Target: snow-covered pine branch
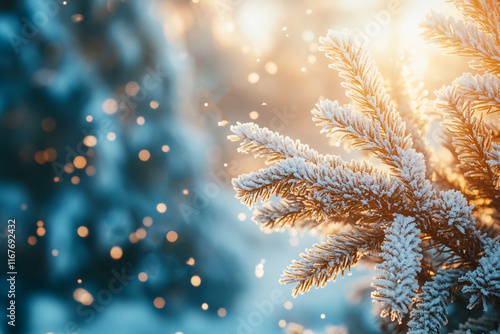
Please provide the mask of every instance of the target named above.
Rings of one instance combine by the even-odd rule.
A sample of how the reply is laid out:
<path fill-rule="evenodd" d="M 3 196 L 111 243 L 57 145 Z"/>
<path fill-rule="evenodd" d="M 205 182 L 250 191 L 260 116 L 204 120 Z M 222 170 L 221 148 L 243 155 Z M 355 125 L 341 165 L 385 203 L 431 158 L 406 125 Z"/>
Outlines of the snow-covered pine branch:
<path fill-rule="evenodd" d="M 498 193 L 496 189 L 497 178 L 491 168 L 488 161 L 491 157 L 491 147 L 492 143 L 491 130 L 487 129 L 481 117 L 476 117 L 469 100 L 465 100 L 453 86 L 446 86 L 436 92 L 437 98 L 435 104 L 437 109 L 441 111 L 445 118 L 443 125 L 451 135 L 457 156 L 461 163 L 458 167 L 464 171 L 464 176 L 469 180 L 471 189 L 479 191 L 479 196 L 486 198 L 494 198 Z"/>
<path fill-rule="evenodd" d="M 320 50 L 325 52 L 326 56 L 334 61 L 330 67 L 338 71 L 340 76 L 345 80 L 342 85 L 346 90 L 346 95 L 351 98 L 356 109 L 362 113 L 370 115 L 379 122 L 387 140 L 396 143 L 398 147 L 405 149 L 412 146 L 411 137 L 405 134 L 405 126 L 399 114 L 396 112 L 394 103 L 390 98 L 383 84 L 383 79 L 378 70 L 372 57 L 354 33 L 344 30 L 340 32 L 329 30 L 327 37 L 320 39 L 321 45 Z"/>
<path fill-rule="evenodd" d="M 500 111 L 500 79 L 492 75 L 477 75 L 473 76 L 469 73 L 465 73 L 459 78 L 454 81 L 454 86 L 456 86 L 460 94 L 465 98 L 471 101 L 474 110 L 486 113 L 486 114 Z"/>
<path fill-rule="evenodd" d="M 234 134 L 228 139 L 241 142 L 239 151 L 264 158 L 270 166 L 255 173 L 241 175 L 232 181 L 238 197 L 250 207 L 260 200 L 264 203 L 254 211 L 254 219 L 263 229 L 306 228 L 333 232 L 327 240 L 306 251 L 284 271 L 281 282 L 296 284 L 292 294 L 304 293 L 314 286 L 320 287 L 362 260 L 375 261 L 381 272 L 374 283 L 373 299 L 383 303 L 383 315 L 403 323 L 386 328 L 413 333 L 436 333 L 447 322 L 446 307 L 454 295 L 470 296 L 470 307 L 489 300 L 497 311 L 500 294 L 500 186 L 500 129 L 493 129 L 484 116 L 500 109 L 500 43 L 498 39 L 500 7 L 494 0 L 455 0 L 456 7 L 463 13 L 467 23 L 433 13 L 427 16 L 424 35 L 448 51 L 473 58 L 473 67 L 484 73 L 478 75 L 464 74 L 452 84 L 437 92 L 436 109 L 423 113 L 441 115 L 446 133 L 444 147 L 450 151 L 454 159 L 451 166 L 430 165 L 431 155 L 425 146 L 424 122 L 420 122 L 416 110 L 429 107 L 417 93 L 409 94 L 401 83 L 396 100 L 390 97 L 383 85 L 383 80 L 370 55 L 352 33 L 329 31 L 327 37 L 321 39 L 322 49 L 335 62 L 330 66 L 339 71 L 352 103 L 344 105 L 327 100 L 320 102 L 312 112 L 314 120 L 328 136 L 340 132 L 357 147 L 370 151 L 390 169 L 386 173 L 367 162 L 346 162 L 337 156 L 320 154 L 308 146 L 251 123 L 237 124 L 230 129 Z M 483 317 L 466 322 L 456 333 L 462 333 L 466 330 L 495 333 L 500 322 Z M 339 222 L 343 222 L 342 229 L 330 228 Z"/>
<path fill-rule="evenodd" d="M 493 36 L 479 29 L 473 24 L 467 24 L 460 20 L 440 14 L 431 11 L 426 17 L 422 25 L 424 32 L 422 36 L 426 39 L 438 44 L 441 49 L 450 54 L 456 54 L 473 58 L 470 65 L 472 68 L 483 71 L 489 74 L 500 75 L 500 51 Z"/>
<path fill-rule="evenodd" d="M 450 269 L 446 270 L 439 270 L 431 280 L 426 282 L 422 288 L 422 292 L 418 294 L 415 306 L 411 312 L 411 319 L 408 325 L 410 329 L 408 334 L 439 334 L 440 328 L 448 323 L 446 312 L 447 307 L 457 289 L 458 277 L 465 271 L 456 269 Z"/>
<path fill-rule="evenodd" d="M 472 24 L 476 24 L 479 29 L 494 36 L 496 40 L 500 43 L 500 8 L 496 1 L 486 0 L 454 0 L 457 9 L 464 15 L 466 21 Z"/>
<path fill-rule="evenodd" d="M 383 230 L 381 225 L 375 225 L 379 228 L 367 227 L 354 227 L 351 232 L 342 232 L 336 235 L 329 237 L 328 240 L 320 244 L 315 244 L 313 248 L 300 255 L 302 259 L 298 261 L 294 261 L 284 272 L 279 282 L 286 284 L 296 283 L 297 285 L 293 291 L 293 295 L 302 294 L 314 287 L 323 287 L 329 280 L 334 280 L 340 272 L 343 276 L 346 269 L 350 271 L 350 268 L 356 264 L 359 260 L 369 252 L 378 249 L 384 238 Z"/>
<path fill-rule="evenodd" d="M 381 247 L 381 251 L 380 256 L 385 260 L 375 267 L 381 271 L 372 285 L 378 289 L 371 294 L 374 301 L 383 303 L 382 317 L 390 316 L 392 321 L 397 320 L 401 323 L 403 316 L 409 312 L 419 286 L 418 281 L 416 276 L 420 271 L 421 250 L 419 246 L 420 241 L 420 231 L 417 227 L 412 217 L 405 217 L 401 215 L 396 215 L 394 219 L 384 231 L 385 237 L 384 242 Z"/>
<path fill-rule="evenodd" d="M 497 240 L 485 239 L 484 254 L 479 261 L 478 267 L 474 271 L 469 271 L 459 278 L 459 280 L 467 285 L 462 288 L 463 292 L 471 295 L 468 307 L 472 308 L 481 302 L 483 303 L 483 307 L 486 311 L 488 299 L 493 300 L 493 298 L 500 298 L 500 244 Z"/>

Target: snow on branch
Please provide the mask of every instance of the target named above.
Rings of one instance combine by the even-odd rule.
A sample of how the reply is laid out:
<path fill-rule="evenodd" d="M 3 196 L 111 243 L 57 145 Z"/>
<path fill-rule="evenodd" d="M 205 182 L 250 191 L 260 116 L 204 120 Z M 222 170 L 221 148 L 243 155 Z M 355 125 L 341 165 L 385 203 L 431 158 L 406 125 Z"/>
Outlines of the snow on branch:
<path fill-rule="evenodd" d="M 374 301 L 382 303 L 384 308 L 381 313 L 382 317 L 390 316 L 392 321 L 397 320 L 401 323 L 403 317 L 410 309 L 419 286 L 416 275 L 420 272 L 420 268 L 421 250 L 419 246 L 420 240 L 420 231 L 417 227 L 412 217 L 405 217 L 397 214 L 394 220 L 384 231 L 385 236 L 384 242 L 381 247 L 381 251 L 380 256 L 385 260 L 376 266 L 381 272 L 375 279 L 373 285 L 377 290 L 372 293 L 372 297 Z"/>
<path fill-rule="evenodd" d="M 340 157 L 329 155 L 322 155 L 305 144 L 301 144 L 299 140 L 293 140 L 265 128 L 261 128 L 257 125 L 251 122 L 247 123 L 242 123 L 238 122 L 230 128 L 234 135 L 227 136 L 230 141 L 241 141 L 238 152 L 252 154 L 256 157 L 263 157 L 267 159 L 265 163 L 273 163 L 287 158 L 296 157 L 315 163 L 330 161 L 332 168 L 337 166 L 342 163 Z"/>
<path fill-rule="evenodd" d="M 432 279 L 424 284 L 422 288 L 422 292 L 416 297 L 416 304 L 411 313 L 411 319 L 408 325 L 410 329 L 408 334 L 420 334 L 439 333 L 440 328 L 448 323 L 446 312 L 449 300 L 452 298 L 457 289 L 458 277 L 465 271 L 456 269 L 439 270 Z"/>
<path fill-rule="evenodd" d="M 254 219 L 263 229 L 304 228 L 332 232 L 327 240 L 308 249 L 284 271 L 280 283 L 295 284 L 293 296 L 304 293 L 314 286 L 321 287 L 361 261 L 375 262 L 380 274 L 374 279 L 372 299 L 381 303 L 383 310 L 381 315 L 399 323 L 386 327 L 412 333 L 437 333 L 447 323 L 447 307 L 455 295 L 470 295 L 470 308 L 493 299 L 493 307 L 497 309 L 500 295 L 500 242 L 498 236 L 500 221 L 500 130 L 493 127 L 486 115 L 500 110 L 500 43 L 498 39 L 500 8 L 493 0 L 455 0 L 456 7 L 463 13 L 467 23 L 433 13 L 429 14 L 424 24 L 426 38 L 432 40 L 448 51 L 473 58 L 472 66 L 483 73 L 477 75 L 465 74 L 436 93 L 435 108 L 429 107 L 416 88 L 406 88 L 410 82 L 397 83 L 396 99 L 391 98 L 384 87 L 382 77 L 365 47 L 351 32 L 329 31 L 327 36 L 321 39 L 322 49 L 333 62 L 331 67 L 339 71 L 351 102 L 342 106 L 336 101 L 322 100 L 312 112 L 313 119 L 327 136 L 340 134 L 354 146 L 372 152 L 387 169 L 377 168 L 367 162 L 345 161 L 337 156 L 320 154 L 306 145 L 251 123 L 238 123 L 231 128 L 230 140 L 240 142 L 239 151 L 266 159 L 267 168 L 232 179 L 239 199 L 250 207 L 262 200 L 254 212 Z M 453 159 L 448 167 L 430 163 L 434 153 L 425 144 L 425 123 L 419 114 L 439 114 L 443 120 L 441 124 L 446 131 L 444 148 L 449 150 Z M 500 325 L 484 318 L 468 321 L 460 330 L 484 328 L 492 333 Z"/>
<path fill-rule="evenodd" d="M 484 310 L 487 310 L 487 301 L 495 297 L 500 298 L 500 245 L 498 240 L 487 239 L 485 242 L 485 253 L 479 261 L 479 265 L 475 270 L 467 272 L 459 278 L 459 281 L 466 283 L 467 285 L 462 288 L 463 292 L 471 295 L 468 307 L 473 308 L 482 301 Z"/>
<path fill-rule="evenodd" d="M 465 100 L 453 86 L 446 86 L 437 92 L 436 107 L 444 114 L 445 118 L 443 122 L 444 126 L 452 136 L 452 142 L 458 158 L 461 162 L 459 166 L 464 172 L 464 176 L 469 180 L 471 189 L 478 191 L 483 198 L 491 197 L 495 198 L 497 193 L 496 188 L 497 178 L 488 161 L 493 157 L 490 152 L 492 144 L 491 131 L 485 126 L 481 116 L 475 117 L 474 112 L 468 100 Z"/>
<path fill-rule="evenodd" d="M 500 111 L 500 79 L 495 76 L 489 75 L 479 75 L 473 76 L 469 73 L 465 73 L 459 78 L 454 81 L 454 84 L 457 88 L 462 96 L 471 101 L 474 110 L 486 113 L 486 114 Z"/>
<path fill-rule="evenodd" d="M 500 34 L 500 8 L 495 1 L 485 0 L 455 0 L 455 5 L 462 13 L 468 22 L 476 24 L 479 29 L 487 33 L 490 33 L 495 36 L 496 40 L 500 42 L 499 38 Z"/>
<path fill-rule="evenodd" d="M 490 34 L 478 29 L 476 25 L 472 24 L 467 24 L 460 20 L 456 20 L 452 17 L 447 17 L 442 14 L 438 14 L 434 12 L 430 12 L 422 24 L 424 30 L 423 37 L 439 45 L 445 52 L 453 54 L 458 54 L 462 56 L 472 57 L 471 68 L 484 71 L 485 73 L 499 75 L 500 73 L 500 51 L 496 44 L 495 38 Z"/>
<path fill-rule="evenodd" d="M 356 109 L 365 114 L 370 115 L 379 122 L 387 140 L 396 144 L 396 146 L 406 149 L 412 145 L 411 137 L 405 134 L 405 125 L 400 116 L 396 111 L 394 103 L 390 98 L 385 89 L 383 83 L 383 79 L 378 70 L 373 59 L 359 39 L 354 33 L 346 30 L 340 32 L 329 30 L 327 37 L 320 39 L 321 45 L 320 50 L 325 52 L 327 57 L 335 61 L 329 66 L 338 71 L 340 76 L 345 80 L 342 85 L 346 90 L 346 95 L 351 98 Z"/>
<path fill-rule="evenodd" d="M 367 252 L 379 247 L 383 240 L 383 230 L 369 227 L 355 227 L 352 232 L 342 232 L 337 235 L 331 236 L 326 242 L 319 244 L 315 244 L 313 248 L 300 255 L 302 259 L 298 261 L 294 261 L 284 272 L 279 282 L 286 284 L 297 283 L 293 291 L 293 295 L 302 294 L 314 287 L 323 287 L 327 282 L 336 278 L 339 273 L 343 275 L 345 270 L 350 270 Z"/>

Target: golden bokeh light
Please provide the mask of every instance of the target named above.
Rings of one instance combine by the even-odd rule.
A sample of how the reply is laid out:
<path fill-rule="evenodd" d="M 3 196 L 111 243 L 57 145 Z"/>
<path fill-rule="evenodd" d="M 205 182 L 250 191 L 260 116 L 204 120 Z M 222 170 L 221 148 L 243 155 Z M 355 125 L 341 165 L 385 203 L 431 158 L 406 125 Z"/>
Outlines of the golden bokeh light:
<path fill-rule="evenodd" d="M 150 156 L 150 152 L 147 150 L 141 150 L 139 153 L 139 158 L 141 161 L 145 161 L 149 160 Z"/>
<path fill-rule="evenodd" d="M 71 182 L 75 185 L 79 184 L 80 182 L 80 178 L 78 176 L 74 176 L 71 178 Z"/>
<path fill-rule="evenodd" d="M 191 259 L 190 257 L 186 263 L 188 265 L 192 266 L 196 263 L 195 262 L 194 258 L 191 257 Z"/>
<path fill-rule="evenodd" d="M 209 307 L 207 303 L 203 303 L 201 307 L 203 310 L 208 310 Z"/>
<path fill-rule="evenodd" d="M 84 238 L 88 236 L 89 231 L 87 227 L 85 226 L 81 226 L 77 229 L 77 233 L 80 237 Z"/>
<path fill-rule="evenodd" d="M 37 230 L 37 232 L 36 232 L 38 236 L 42 237 L 43 236 L 46 234 L 46 231 L 44 227 L 38 227 Z"/>
<path fill-rule="evenodd" d="M 88 176 L 92 176 L 96 174 L 96 168 L 94 166 L 90 166 L 89 164 L 85 170 L 85 171 Z"/>
<path fill-rule="evenodd" d="M 87 161 L 86 161 L 85 157 L 81 156 L 77 156 L 73 161 L 74 166 L 78 169 L 83 169 L 86 165 Z"/>
<path fill-rule="evenodd" d="M 120 259 L 123 255 L 123 251 L 121 247 L 117 246 L 114 246 L 110 251 L 110 255 L 112 259 L 116 260 Z"/>
<path fill-rule="evenodd" d="M 253 120 L 255 120 L 259 117 L 259 113 L 256 111 L 252 111 L 249 113 L 249 117 Z"/>
<path fill-rule="evenodd" d="M 143 228 L 138 228 L 135 234 L 138 240 L 141 240 L 145 238 L 147 234 L 147 231 Z"/>
<path fill-rule="evenodd" d="M 193 277 L 192 275 L 190 282 L 191 280 L 191 284 L 195 287 L 198 287 L 201 283 L 201 279 L 198 275 L 194 275 Z"/>
<path fill-rule="evenodd" d="M 32 246 L 36 244 L 37 242 L 37 238 L 34 236 L 30 236 L 28 239 L 28 244 Z"/>
<path fill-rule="evenodd" d="M 167 152 L 169 152 L 170 148 L 168 145 L 163 145 L 162 147 L 162 151 L 166 153 Z"/>
<path fill-rule="evenodd" d="M 108 137 L 106 138 L 110 141 L 114 141 L 116 138 L 116 134 L 113 132 L 109 132 L 106 137 Z"/>
<path fill-rule="evenodd" d="M 132 96 L 136 96 L 138 93 L 140 89 L 140 88 L 137 82 L 133 81 L 132 81 L 128 83 L 127 84 L 125 87 L 125 91 L 127 95 Z"/>
<path fill-rule="evenodd" d="M 71 16 L 71 20 L 76 23 L 78 23 L 84 20 L 84 19 L 83 15 L 79 14 L 75 14 Z"/>
<path fill-rule="evenodd" d="M 159 107 L 159 103 L 156 101 L 151 101 L 150 103 L 150 107 L 153 109 L 157 109 Z"/>
<path fill-rule="evenodd" d="M 276 74 L 278 71 L 278 66 L 273 62 L 268 62 L 265 64 L 265 68 L 266 72 L 267 72 L 272 75 Z"/>
<path fill-rule="evenodd" d="M 82 288 L 77 288 L 73 293 L 73 298 L 84 305 L 91 305 L 93 302 L 93 296 L 86 290 Z"/>
<path fill-rule="evenodd" d="M 166 239 L 170 242 L 175 242 L 178 238 L 178 234 L 174 231 L 169 231 L 166 235 Z"/>
<path fill-rule="evenodd" d="M 156 208 L 159 213 L 163 213 L 166 212 L 167 208 L 167 206 L 163 203 L 159 203 Z"/>
<path fill-rule="evenodd" d="M 47 161 L 51 162 L 55 160 L 57 157 L 57 151 L 53 148 L 47 148 L 44 153 L 44 157 Z"/>
<path fill-rule="evenodd" d="M 59 251 L 57 249 L 53 249 L 51 252 L 51 254 L 55 257 L 59 255 Z"/>
<path fill-rule="evenodd" d="M 225 308 L 219 308 L 217 311 L 218 316 L 221 317 L 225 317 L 227 313 Z"/>
<path fill-rule="evenodd" d="M 254 72 L 253 72 L 249 74 L 247 79 L 249 83 L 254 84 L 258 82 L 260 78 L 259 74 Z"/>
<path fill-rule="evenodd" d="M 83 143 L 88 147 L 93 147 L 97 144 L 97 140 L 95 136 L 89 135 L 85 137 L 84 138 Z"/>
<path fill-rule="evenodd" d="M 143 222 L 142 220 L 144 226 L 148 227 L 152 225 L 153 223 L 153 219 L 151 217 L 147 216 L 143 218 Z"/>
<path fill-rule="evenodd" d="M 138 274 L 138 277 L 139 281 L 144 282 L 148 279 L 148 275 L 144 272 L 142 272 Z"/>
<path fill-rule="evenodd" d="M 39 164 L 43 164 L 47 162 L 45 159 L 44 155 L 44 151 L 37 151 L 35 154 L 34 158 L 37 163 Z"/>
<path fill-rule="evenodd" d="M 144 125 L 145 123 L 145 118 L 141 116 L 137 117 L 136 121 L 138 125 Z"/>
<path fill-rule="evenodd" d="M 159 309 L 160 309 L 164 308 L 165 304 L 165 300 L 161 297 L 156 297 L 154 300 L 154 306 Z"/>
<path fill-rule="evenodd" d="M 137 237 L 136 233 L 135 232 L 131 232 L 133 233 L 130 233 L 129 237 L 129 241 L 134 244 L 138 242 L 140 240 Z"/>
<path fill-rule="evenodd" d="M 116 100 L 110 98 L 110 99 L 105 100 L 102 106 L 103 111 L 108 114 L 115 114 L 118 109 L 118 104 Z"/>
<path fill-rule="evenodd" d="M 71 163 L 67 163 L 64 167 L 64 171 L 69 174 L 73 173 L 74 169 L 74 167 Z"/>

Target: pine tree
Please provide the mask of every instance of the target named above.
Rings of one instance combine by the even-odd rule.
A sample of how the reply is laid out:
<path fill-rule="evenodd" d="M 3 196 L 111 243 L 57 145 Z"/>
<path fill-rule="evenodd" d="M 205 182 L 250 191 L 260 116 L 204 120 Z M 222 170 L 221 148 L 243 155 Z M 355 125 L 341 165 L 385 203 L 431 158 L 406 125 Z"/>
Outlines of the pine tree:
<path fill-rule="evenodd" d="M 333 62 L 330 67 L 338 71 L 352 104 L 343 105 L 331 100 L 320 101 L 312 112 L 313 119 L 325 134 L 347 141 L 354 147 L 370 152 L 388 168 L 383 170 L 366 161 L 344 161 L 338 156 L 320 154 L 307 145 L 251 123 L 237 124 L 231 127 L 230 140 L 240 142 L 239 151 L 264 158 L 269 167 L 254 173 L 241 175 L 232 181 L 238 198 L 250 208 L 257 204 L 253 219 L 264 229 L 316 229 L 328 236 L 326 240 L 309 249 L 288 267 L 280 281 L 286 284 L 295 283 L 294 295 L 308 291 L 312 286 L 321 287 L 361 261 L 376 263 L 377 274 L 372 285 L 377 289 L 372 294 L 373 301 L 381 304 L 381 316 L 396 322 L 394 326 L 410 333 L 439 333 L 441 327 L 447 324 L 447 306 L 460 295 L 469 299 L 469 309 L 482 304 L 486 313 L 482 319 L 471 319 L 461 326 L 459 332 L 478 333 L 482 330 L 495 334 L 498 329 L 500 286 L 500 244 L 499 240 L 500 206 L 500 126 L 490 115 L 500 111 L 500 6 L 497 0 L 456 0 L 455 4 L 464 17 L 464 21 L 430 12 L 422 24 L 424 37 L 438 44 L 446 52 L 471 58 L 470 66 L 481 73 L 474 75 L 467 73 L 437 92 L 434 106 L 426 104 L 419 85 L 403 72 L 400 81 L 388 89 L 365 45 L 350 31 L 329 31 L 326 37 L 320 39 L 321 49 Z M 437 159 L 425 139 L 426 117 L 437 113 L 443 129 L 444 147 L 450 150 L 453 160 L 448 166 Z"/>

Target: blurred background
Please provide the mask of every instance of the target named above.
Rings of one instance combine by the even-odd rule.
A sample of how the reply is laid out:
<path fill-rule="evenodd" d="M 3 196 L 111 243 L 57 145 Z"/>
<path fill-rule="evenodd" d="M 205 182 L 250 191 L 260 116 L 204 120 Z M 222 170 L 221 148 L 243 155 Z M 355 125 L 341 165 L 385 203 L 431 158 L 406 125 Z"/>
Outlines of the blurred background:
<path fill-rule="evenodd" d="M 237 143 L 226 142 L 230 123 L 251 121 L 312 145 L 321 152 L 339 154 L 347 159 L 360 157 L 357 152 L 346 152 L 339 144 L 319 134 L 309 115 L 316 102 L 326 98 L 348 102 L 336 73 L 328 68 L 328 61 L 318 49 L 318 39 L 330 29 L 352 28 L 364 37 L 384 76 L 390 78 L 402 53 L 412 60 L 411 68 L 430 93 L 457 77 L 466 67 L 463 59 L 442 56 L 419 38 L 417 26 L 428 10 L 453 13 L 452 5 L 436 1 L 332 0 L 303 1 L 293 0 L 3 0 L 0 15 L 0 197 L 1 245 L 6 245 L 7 219 L 16 219 L 16 327 L 8 326 L 4 316 L 0 326 L 1 333 L 245 333 L 347 333 L 378 333 L 377 318 L 371 310 L 369 282 L 374 273 L 353 269 L 353 275 L 293 299 L 290 286 L 282 286 L 277 282 L 282 271 L 298 255 L 321 238 L 313 233 L 263 233 L 251 220 L 251 212 L 236 200 L 229 179 L 264 166 L 262 161 L 236 154 Z M 4 308 L 8 304 L 6 279 L 2 279 L 0 296 Z"/>

